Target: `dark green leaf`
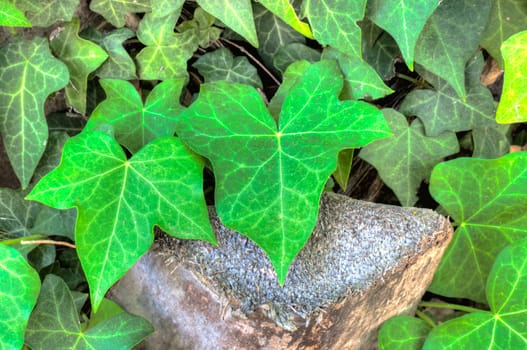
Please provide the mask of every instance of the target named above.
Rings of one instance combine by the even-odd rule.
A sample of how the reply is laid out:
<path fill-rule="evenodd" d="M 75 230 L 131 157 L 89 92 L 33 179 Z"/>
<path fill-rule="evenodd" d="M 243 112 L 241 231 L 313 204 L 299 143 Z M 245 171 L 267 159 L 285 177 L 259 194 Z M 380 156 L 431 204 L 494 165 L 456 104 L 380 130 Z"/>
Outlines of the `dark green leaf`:
<path fill-rule="evenodd" d="M 472 138 L 474 146 L 474 150 L 471 157 L 478 158 L 483 158 L 487 159 L 492 158 L 496 158 L 504 155 L 510 151 L 510 135 L 511 125 L 496 125 L 492 127 L 482 128 L 476 128 L 472 130 Z"/>
<path fill-rule="evenodd" d="M 208 47 L 211 42 L 218 40 L 222 32 L 222 29 L 213 26 L 216 20 L 213 16 L 209 14 L 200 8 L 197 8 L 194 12 L 192 20 L 185 21 L 177 27 L 179 32 L 183 32 L 187 30 L 194 31 L 198 45 L 202 47 Z"/>
<path fill-rule="evenodd" d="M 277 69 L 283 74 L 289 65 L 295 62 L 300 60 L 304 60 L 308 61 L 312 63 L 319 61 L 321 58 L 321 53 L 318 51 L 302 43 L 292 43 L 280 48 L 276 54 L 273 59 L 273 66 Z"/>
<path fill-rule="evenodd" d="M 422 320 L 414 317 L 406 316 L 395 316 L 384 322 L 380 329 L 378 337 L 379 347 L 380 350 L 421 350 L 425 340 L 432 327 Z"/>
<path fill-rule="evenodd" d="M 149 12 L 151 9 L 150 5 L 151 1 L 149 0 L 92 0 L 89 6 L 90 10 L 100 14 L 109 22 L 117 28 L 123 27 L 125 24 L 125 18 L 127 13 L 138 13 Z"/>
<path fill-rule="evenodd" d="M 361 23 L 363 42 L 362 49 L 363 59 L 375 69 L 384 81 L 389 80 L 395 76 L 395 71 L 394 66 L 396 58 L 401 56 L 400 55 L 399 49 L 394 39 L 387 33 L 370 21 L 366 19 Z"/>
<path fill-rule="evenodd" d="M 79 0 L 37 0 L 30 2 L 26 1 L 14 0 L 21 10 L 25 11 L 27 17 L 33 26 L 43 27 L 47 27 L 60 20 L 63 21 L 70 21 L 74 14 L 75 10 L 79 4 Z"/>

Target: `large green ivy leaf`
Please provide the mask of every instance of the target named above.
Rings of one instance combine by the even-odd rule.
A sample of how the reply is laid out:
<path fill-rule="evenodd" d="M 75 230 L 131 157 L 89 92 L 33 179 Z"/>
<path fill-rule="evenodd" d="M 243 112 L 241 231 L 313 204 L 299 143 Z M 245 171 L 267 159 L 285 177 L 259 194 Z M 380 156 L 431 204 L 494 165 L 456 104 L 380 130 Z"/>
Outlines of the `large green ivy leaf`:
<path fill-rule="evenodd" d="M 465 73 L 467 77 L 467 91 L 466 100 L 461 99 L 451 86 L 445 81 L 417 68 L 418 72 L 434 85 L 435 90 L 428 89 L 416 90 L 407 95 L 400 108 L 401 112 L 408 116 L 417 115 L 424 123 L 427 135 L 436 136 L 446 131 L 456 132 L 470 130 L 476 128 L 495 126 L 494 114 L 496 110 L 492 93 L 478 80 L 483 67 L 483 57 L 479 53 L 468 62 Z"/>
<path fill-rule="evenodd" d="M 347 1 L 345 0 L 306 0 L 304 4 L 307 16 L 311 25 L 314 37 L 321 44 L 333 47 L 349 55 L 357 58 L 361 58 L 361 31 L 357 22 L 363 19 L 366 7 L 366 0 Z"/>
<path fill-rule="evenodd" d="M 50 46 L 53 51 L 68 67 L 70 74 L 70 82 L 65 89 L 66 99 L 67 103 L 83 114 L 86 112 L 87 78 L 89 74 L 94 71 L 108 58 L 108 54 L 101 48 L 93 42 L 80 38 L 78 35 L 80 24 L 80 20 L 76 17 L 72 22 L 66 23 L 63 30 L 55 37 L 50 42 Z"/>
<path fill-rule="evenodd" d="M 95 349 L 131 349 L 148 335 L 154 331 L 149 322 L 140 317 L 125 313 L 119 313 L 108 318 L 87 329 L 83 330 L 72 295 L 65 282 L 59 277 L 52 275 L 47 275 L 42 286 L 42 291 L 28 325 L 26 340 L 27 344 L 34 350 L 41 350 L 54 349 L 58 350 Z"/>
<path fill-rule="evenodd" d="M 0 0 L 0 26 L 19 27 L 31 27 L 32 25 L 30 21 L 24 16 L 24 13 L 13 4 L 6 0 Z"/>
<path fill-rule="evenodd" d="M 527 329 L 526 325 L 527 315 L 527 301 L 526 297 L 527 283 L 527 240 L 524 239 L 502 250 L 497 257 L 491 270 L 486 285 L 486 295 L 490 308 L 490 312 L 485 311 L 470 313 L 461 317 L 453 319 L 442 324 L 432 330 L 424 345 L 423 350 L 448 349 L 465 349 L 469 350 L 492 349 L 527 349 Z"/>
<path fill-rule="evenodd" d="M 151 14 L 146 14 L 140 22 L 137 34 L 138 39 L 147 46 L 140 51 L 136 57 L 140 78 L 146 80 L 162 80 L 183 77 L 187 77 L 187 61 L 198 47 L 197 39 L 195 30 L 186 30 L 181 33 L 175 33 L 174 28 L 179 15 L 175 14 L 170 14 L 162 18 L 155 17 Z"/>
<path fill-rule="evenodd" d="M 117 28 L 123 27 L 125 24 L 125 18 L 127 13 L 136 13 L 149 12 L 151 9 L 151 0 L 92 0 L 89 6 L 90 10 L 100 14 L 109 22 Z"/>
<path fill-rule="evenodd" d="M 40 289 L 40 279 L 36 271 L 29 265 L 25 259 L 18 251 L 11 247 L 0 244 L 0 281 L 2 281 L 2 286 L 0 289 L 0 330 L 0 343 L 2 349 L 21 349 L 24 342 L 24 333 L 32 310 L 37 300 Z"/>
<path fill-rule="evenodd" d="M 0 130 L 6 151 L 15 172 L 23 188 L 27 187 L 46 145 L 48 133 L 44 112 L 44 103 L 48 95 L 60 89 L 66 85 L 69 79 L 69 74 L 66 66 L 52 56 L 46 39 L 36 38 L 31 41 L 22 39 L 4 46 L 0 49 Z"/>
<path fill-rule="evenodd" d="M 447 81 L 462 100 L 467 97 L 464 74 L 465 64 L 474 54 L 479 45 L 481 34 L 486 25 L 490 11 L 490 0 L 443 0 L 429 18 L 419 37 L 415 50 L 415 61 L 423 66 L 427 70 Z"/>
<path fill-rule="evenodd" d="M 423 179 L 428 179 L 434 166 L 447 156 L 459 152 L 459 145 L 455 133 L 447 132 L 435 137 L 425 136 L 423 124 L 417 118 L 409 126 L 405 116 L 392 109 L 384 109 L 383 113 L 393 133 L 392 137 L 368 145 L 361 150 L 360 157 L 374 166 L 378 171 L 384 183 L 392 189 L 403 206 L 413 206 L 417 201 L 416 193 Z"/>
<path fill-rule="evenodd" d="M 469 298 L 478 301 L 485 301 L 485 284 L 492 264 L 499 251 L 509 243 L 527 236 L 527 151 L 508 154 L 498 159 L 486 160 L 471 158 L 461 158 L 438 164 L 432 172 L 430 183 L 430 192 L 433 197 L 447 212 L 454 220 L 457 227 L 452 240 L 440 264 L 430 288 L 432 292 L 451 297 Z"/>
<path fill-rule="evenodd" d="M 367 6 L 367 16 L 380 27 L 387 31 L 397 42 L 406 63 L 411 70 L 413 70 L 413 65 L 414 51 L 417 40 L 428 18 L 438 5 L 438 0 L 369 0 Z"/>
<path fill-rule="evenodd" d="M 295 10 L 289 0 L 260 0 L 259 2 L 278 17 L 300 33 L 306 37 L 313 39 L 313 35 L 308 24 L 301 21 L 300 20 L 295 12 Z"/>
<path fill-rule="evenodd" d="M 343 84 L 339 69 L 334 61 L 322 61 L 310 66 L 284 99 L 277 125 L 257 91 L 251 86 L 221 82 L 202 85 L 199 97 L 182 115 L 177 131 L 179 136 L 195 151 L 211 160 L 216 180 L 215 202 L 218 214 L 225 225 L 245 235 L 259 245 L 268 255 L 276 271 L 280 283 L 284 283 L 289 266 L 309 237 L 317 220 L 319 199 L 327 179 L 336 168 L 337 154 L 341 149 L 361 147 L 376 139 L 388 136 L 389 131 L 381 112 L 369 104 L 358 101 L 339 101 L 338 96 Z"/>
<path fill-rule="evenodd" d="M 527 121 L 527 90 L 525 87 L 527 83 L 527 30 L 514 35 L 504 42 L 501 49 L 505 63 L 505 70 L 503 90 L 496 115 L 497 122 L 502 123 L 514 123 Z"/>
<path fill-rule="evenodd" d="M 38 183 L 27 197 L 59 209 L 76 207 L 78 214 L 75 231 L 75 238 L 78 254 L 89 283 L 92 303 L 96 311 L 106 291 L 151 247 L 153 239 L 153 226 L 157 225 L 168 233 L 181 238 L 198 239 L 214 242 L 214 238 L 209 222 L 202 189 L 202 164 L 174 137 L 157 138 L 127 160 L 123 150 L 113 137 L 101 131 L 82 132 L 68 141 L 64 148 L 61 164 Z"/>
<path fill-rule="evenodd" d="M 206 82 L 211 82 L 223 80 L 235 83 L 241 83 L 257 87 L 262 88 L 262 83 L 258 75 L 256 68 L 252 65 L 251 65 L 246 56 L 233 57 L 232 53 L 227 48 L 221 48 L 201 56 L 193 65 L 204 78 Z"/>
<path fill-rule="evenodd" d="M 180 78 L 167 80 L 156 85 L 147 97 L 144 104 L 140 95 L 133 84 L 127 81 L 110 79 L 100 81 L 108 98 L 99 104 L 93 112 L 86 126 L 86 130 L 92 130 L 101 124 L 109 123 L 115 127 L 115 136 L 118 142 L 127 148 L 130 152 L 135 153 L 145 145 L 156 138 L 164 136 L 173 136 L 175 131 L 175 123 L 183 108 L 179 103 L 179 99 L 185 80 Z"/>
<path fill-rule="evenodd" d="M 70 21 L 73 17 L 75 11 L 80 1 L 78 0 L 37 0 L 30 3 L 27 1 L 14 0 L 18 4 L 21 10 L 25 11 L 27 17 L 33 26 L 47 27 L 60 20 L 63 21 Z"/>
<path fill-rule="evenodd" d="M 492 4 L 492 8 L 490 13 L 490 17 L 485 30 L 482 35 L 481 42 L 481 46 L 485 48 L 498 63 L 500 67 L 504 68 L 504 63 L 500 48 L 503 42 L 512 35 L 519 32 L 527 29 L 527 2 L 524 0 L 491 0 Z"/>
<path fill-rule="evenodd" d="M 197 3 L 207 12 L 220 20 L 226 25 L 244 38 L 255 47 L 258 47 L 258 43 L 252 10 L 251 1 L 249 0 L 197 0 Z"/>
<path fill-rule="evenodd" d="M 391 318 L 382 324 L 378 336 L 379 350 L 421 350 L 427 336 L 432 328 L 429 324 L 422 320 L 414 317 L 406 316 L 397 316 Z"/>

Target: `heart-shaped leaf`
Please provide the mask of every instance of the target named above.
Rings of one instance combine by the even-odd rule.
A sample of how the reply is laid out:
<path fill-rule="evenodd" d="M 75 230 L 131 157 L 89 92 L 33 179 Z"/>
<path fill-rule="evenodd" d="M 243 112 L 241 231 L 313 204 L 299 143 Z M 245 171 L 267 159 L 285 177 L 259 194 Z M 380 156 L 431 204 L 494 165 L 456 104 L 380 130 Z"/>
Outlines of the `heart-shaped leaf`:
<path fill-rule="evenodd" d="M 434 277 L 430 290 L 435 293 L 451 297 L 469 298 L 478 301 L 485 301 L 485 284 L 493 262 L 499 251 L 509 243 L 527 236 L 527 151 L 509 154 L 497 159 L 485 160 L 473 158 L 460 158 L 438 164 L 432 172 L 430 183 L 430 193 L 455 221 L 457 228 Z"/>
<path fill-rule="evenodd" d="M 422 320 L 414 317 L 406 316 L 395 316 L 384 322 L 379 331 L 378 337 L 379 347 L 380 350 L 421 350 L 427 336 L 432 328 L 431 326 Z"/>
<path fill-rule="evenodd" d="M 301 21 L 296 14 L 294 8 L 289 0 L 260 0 L 259 2 L 264 6 L 270 11 L 300 33 L 306 37 L 313 39 L 313 35 L 308 24 Z"/>
<path fill-rule="evenodd" d="M 339 69 L 334 61 L 322 61 L 310 66 L 284 99 L 277 125 L 256 90 L 250 86 L 220 82 L 202 85 L 199 97 L 182 115 L 176 132 L 193 150 L 211 160 L 216 180 L 215 202 L 218 214 L 225 225 L 245 235 L 258 244 L 268 255 L 276 271 L 279 281 L 283 284 L 289 266 L 309 237 L 317 221 L 319 200 L 326 181 L 336 167 L 337 156 L 340 149 L 360 147 L 390 134 L 381 112 L 369 104 L 358 101 L 339 101 L 338 97 L 343 85 Z"/>
<path fill-rule="evenodd" d="M 117 28 L 123 27 L 125 24 L 125 18 L 127 13 L 138 13 L 149 12 L 151 9 L 151 0 L 92 0 L 89 6 L 90 10 L 100 14 L 109 22 Z"/>
<path fill-rule="evenodd" d="M 86 126 L 86 130 L 94 130 L 98 125 L 107 123 L 113 125 L 115 129 L 115 136 L 118 142 L 127 148 L 130 152 L 135 153 L 149 142 L 158 137 L 174 135 L 176 119 L 184 109 L 179 103 L 179 97 L 185 82 L 183 78 L 167 80 L 156 85 L 147 97 L 144 104 L 140 95 L 132 83 L 122 80 L 107 79 L 99 81 L 108 97 L 95 108 Z"/>
<path fill-rule="evenodd" d="M 490 272 L 486 286 L 486 295 L 490 308 L 490 312 L 484 311 L 471 313 L 464 316 L 447 321 L 432 330 L 424 345 L 423 350 L 448 349 L 465 349 L 469 350 L 492 349 L 525 349 L 527 342 L 527 329 L 525 325 L 527 318 L 527 303 L 525 291 L 527 290 L 527 240 L 523 239 L 502 250 L 497 257 Z"/>
<path fill-rule="evenodd" d="M 31 27 L 32 25 L 30 21 L 25 17 L 23 12 L 13 4 L 5 0 L 0 2 L 0 26 L 19 27 Z"/>
<path fill-rule="evenodd" d="M 0 289 L 0 327 L 2 330 L 0 333 L 0 342 L 2 345 L 2 349 L 21 349 L 24 342 L 24 333 L 32 310 L 35 305 L 40 289 L 40 279 L 36 271 L 29 265 L 25 259 L 18 251 L 11 247 L 0 244 L 0 281 L 2 281 L 2 286 Z"/>
<path fill-rule="evenodd" d="M 45 149 L 48 136 L 48 131 L 44 114 L 44 103 L 48 95 L 60 89 L 66 85 L 69 79 L 68 69 L 64 64 L 53 57 L 48 47 L 47 39 L 36 38 L 31 41 L 21 39 L 0 48 L 0 131 L 7 154 L 23 189 L 27 187 L 35 169 Z"/>
<path fill-rule="evenodd" d="M 202 190 L 202 164 L 186 150 L 177 138 L 172 137 L 158 138 L 140 150 L 129 161 L 113 137 L 101 131 L 82 132 L 68 141 L 64 148 L 61 164 L 38 183 L 27 197 L 59 209 L 76 207 L 78 214 L 75 232 L 77 251 L 89 284 L 92 303 L 95 311 L 106 292 L 149 248 L 153 241 L 153 226 L 157 225 L 169 234 L 182 238 L 215 241 L 209 222 Z"/>

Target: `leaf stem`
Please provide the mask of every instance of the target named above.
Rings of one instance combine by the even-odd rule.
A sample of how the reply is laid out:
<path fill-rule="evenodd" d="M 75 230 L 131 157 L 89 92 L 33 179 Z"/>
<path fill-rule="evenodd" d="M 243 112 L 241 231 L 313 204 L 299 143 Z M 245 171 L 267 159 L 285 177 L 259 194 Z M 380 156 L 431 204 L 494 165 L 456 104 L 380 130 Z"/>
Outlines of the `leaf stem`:
<path fill-rule="evenodd" d="M 76 249 L 76 246 L 74 244 L 67 242 L 62 241 L 46 240 L 33 240 L 27 241 L 29 240 L 23 240 L 25 241 L 21 241 L 20 244 L 49 244 L 65 246 L 74 249 Z"/>
<path fill-rule="evenodd" d="M 419 80 L 404 74 L 400 73 L 396 73 L 396 77 L 401 79 L 406 80 L 413 83 L 418 86 L 422 85 L 422 82 Z"/>
<path fill-rule="evenodd" d="M 436 327 L 437 326 L 433 320 L 426 314 L 423 312 L 419 310 L 416 310 L 416 316 L 423 320 L 424 321 L 432 327 Z"/>
<path fill-rule="evenodd" d="M 483 310 L 467 306 L 455 304 L 440 302 L 427 302 L 423 301 L 418 304 L 418 306 L 423 307 L 429 307 L 440 308 L 449 309 L 467 312 L 469 313 L 474 312 L 479 312 L 483 311 Z"/>
<path fill-rule="evenodd" d="M 17 244 L 21 244 L 22 240 L 23 241 L 34 239 L 38 239 L 47 237 L 47 235 L 41 234 L 34 234 L 36 235 L 27 236 L 11 239 L 5 240 L 1 240 L 0 243 L 8 246 L 12 246 Z"/>

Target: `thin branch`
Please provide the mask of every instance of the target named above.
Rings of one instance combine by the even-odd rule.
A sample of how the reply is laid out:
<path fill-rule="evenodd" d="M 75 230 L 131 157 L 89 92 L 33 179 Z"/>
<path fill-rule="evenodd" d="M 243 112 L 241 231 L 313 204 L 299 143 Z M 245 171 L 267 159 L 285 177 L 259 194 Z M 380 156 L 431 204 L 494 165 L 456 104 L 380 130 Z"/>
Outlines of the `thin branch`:
<path fill-rule="evenodd" d="M 32 244 L 49 244 L 65 246 L 73 249 L 77 249 L 75 245 L 68 242 L 61 241 L 45 240 L 24 240 L 19 243 L 21 244 L 27 244 L 25 245 Z"/>

